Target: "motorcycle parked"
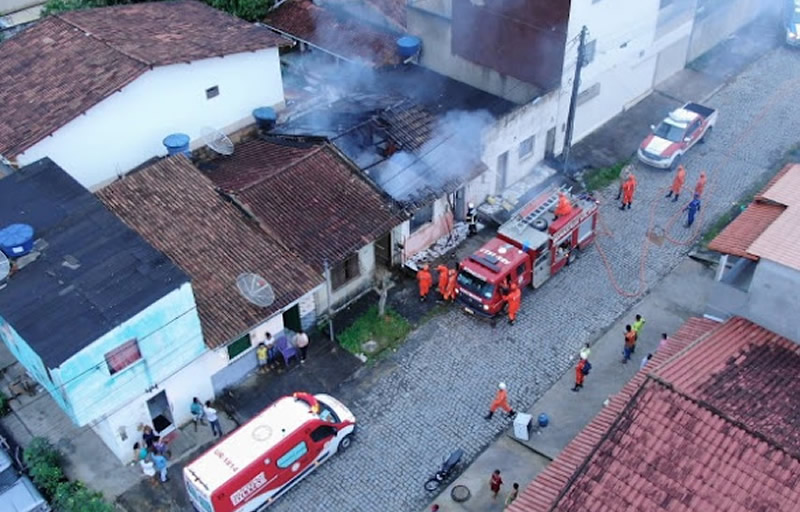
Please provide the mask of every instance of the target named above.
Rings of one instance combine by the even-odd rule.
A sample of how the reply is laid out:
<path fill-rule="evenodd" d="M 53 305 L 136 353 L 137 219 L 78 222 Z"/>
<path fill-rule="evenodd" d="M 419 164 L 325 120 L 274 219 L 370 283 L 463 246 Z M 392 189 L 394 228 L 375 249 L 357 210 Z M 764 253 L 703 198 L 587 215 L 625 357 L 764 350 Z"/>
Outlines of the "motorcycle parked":
<path fill-rule="evenodd" d="M 441 467 L 424 485 L 425 490 L 430 492 L 434 491 L 440 487 L 441 483 L 448 479 L 454 472 L 464 454 L 463 450 L 457 449 L 451 453 L 448 457 L 444 458 Z"/>

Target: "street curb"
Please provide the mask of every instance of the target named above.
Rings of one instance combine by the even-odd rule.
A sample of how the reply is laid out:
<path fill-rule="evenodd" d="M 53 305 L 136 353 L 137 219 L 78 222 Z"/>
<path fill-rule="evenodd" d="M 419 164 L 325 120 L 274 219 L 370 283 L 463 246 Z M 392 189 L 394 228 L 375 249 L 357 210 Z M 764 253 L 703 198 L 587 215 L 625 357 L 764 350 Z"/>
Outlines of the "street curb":
<path fill-rule="evenodd" d="M 532 452 L 538 455 L 543 457 L 551 462 L 555 459 L 548 455 L 530 446 L 521 440 L 517 438 L 513 435 L 513 427 L 508 429 L 505 434 L 510 438 L 520 445 L 523 446 Z"/>

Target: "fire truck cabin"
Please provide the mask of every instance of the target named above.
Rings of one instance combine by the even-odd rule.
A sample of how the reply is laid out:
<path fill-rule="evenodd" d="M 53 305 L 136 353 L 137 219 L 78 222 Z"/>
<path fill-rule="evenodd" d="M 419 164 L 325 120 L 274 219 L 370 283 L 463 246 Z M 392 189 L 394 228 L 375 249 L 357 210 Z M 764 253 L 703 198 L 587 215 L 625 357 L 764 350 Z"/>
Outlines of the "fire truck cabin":
<path fill-rule="evenodd" d="M 458 297 L 467 313 L 491 317 L 501 312 L 505 304 L 503 296 L 512 282 L 516 282 L 520 288 L 528 284 L 537 289 L 552 275 L 575 259 L 580 251 L 592 243 L 595 237 L 597 204 L 594 199 L 587 195 L 573 196 L 563 189 L 545 192 L 530 202 L 499 228 L 496 236 L 461 263 L 461 269 L 458 279 Z M 560 193 L 565 193 L 571 206 L 569 213 L 556 217 L 554 212 Z"/>

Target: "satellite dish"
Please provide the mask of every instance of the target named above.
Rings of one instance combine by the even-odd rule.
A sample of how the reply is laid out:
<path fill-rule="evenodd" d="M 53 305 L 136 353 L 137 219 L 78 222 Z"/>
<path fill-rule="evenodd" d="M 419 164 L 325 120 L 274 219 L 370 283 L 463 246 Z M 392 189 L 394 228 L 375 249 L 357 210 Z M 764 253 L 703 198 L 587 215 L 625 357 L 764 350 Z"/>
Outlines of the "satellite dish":
<path fill-rule="evenodd" d="M 231 155 L 234 151 L 234 145 L 230 139 L 222 132 L 212 127 L 205 127 L 201 129 L 201 134 L 204 144 L 212 150 L 221 155 Z"/>
<path fill-rule="evenodd" d="M 268 307 L 274 302 L 275 298 L 274 292 L 270 284 L 262 277 L 253 273 L 243 273 L 238 276 L 236 282 L 238 289 L 242 296 L 250 302 L 261 307 Z"/>
<path fill-rule="evenodd" d="M 9 275 L 10 271 L 10 263 L 7 257 L 0 251 L 0 283 Z"/>

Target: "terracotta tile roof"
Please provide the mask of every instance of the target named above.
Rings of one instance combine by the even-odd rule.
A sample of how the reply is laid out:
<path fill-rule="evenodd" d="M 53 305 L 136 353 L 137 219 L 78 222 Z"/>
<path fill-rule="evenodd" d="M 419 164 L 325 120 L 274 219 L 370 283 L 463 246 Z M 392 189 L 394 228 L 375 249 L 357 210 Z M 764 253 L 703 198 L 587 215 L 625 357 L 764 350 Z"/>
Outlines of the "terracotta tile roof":
<path fill-rule="evenodd" d="M 400 27 L 406 27 L 407 20 L 406 17 L 406 5 L 408 0 L 366 0 L 366 3 L 369 4 L 379 11 L 388 18 L 388 20 Z"/>
<path fill-rule="evenodd" d="M 795 510 L 800 495 L 800 435 L 796 434 L 800 405 L 800 383 L 793 377 L 800 364 L 800 346 L 742 318 L 733 318 L 716 328 L 708 320 L 690 320 L 671 340 L 664 351 L 656 352 L 652 374 L 641 370 L 521 495 L 509 512 L 602 510 L 742 512 Z"/>
<path fill-rule="evenodd" d="M 795 377 L 800 365 L 800 345 L 795 343 L 743 318 L 733 318 L 724 324 L 701 343 L 696 344 L 679 359 L 669 362 L 654 373 L 680 391 L 715 408 L 727 417 L 766 437 L 796 457 L 800 458 L 800 432 L 796 429 L 800 421 L 800 381 Z"/>
<path fill-rule="evenodd" d="M 326 258 L 332 266 L 403 221 L 394 210 L 394 202 L 370 185 L 330 143 L 318 140 L 306 143 L 285 142 L 293 138 L 273 138 L 272 140 L 256 139 L 238 145 L 233 155 L 213 162 L 203 170 L 221 188 L 233 196 L 259 219 L 261 225 L 266 231 L 289 247 L 315 268 L 320 271 Z"/>
<path fill-rule="evenodd" d="M 190 276 L 207 345 L 212 348 L 223 345 L 252 328 L 282 308 L 310 291 L 322 282 L 321 276 L 260 230 L 235 207 L 217 193 L 212 183 L 182 155 L 161 160 L 108 186 L 97 193 L 98 197 L 127 224 L 155 247 L 167 255 Z M 245 272 L 258 273 L 269 281 L 275 293 L 275 302 L 268 308 L 256 307 L 243 298 L 237 290 L 236 277 Z"/>
<path fill-rule="evenodd" d="M 152 66 L 165 65 L 258 50 L 290 44 L 289 42 L 268 30 L 194 0 L 177 0 L 123 5 L 101 9 L 89 9 L 69 12 L 57 15 L 63 20 L 120 52 Z"/>
<path fill-rule="evenodd" d="M 315 5 L 312 0 L 289 0 L 266 16 L 264 23 L 277 30 L 291 35 L 345 58 L 365 62 L 377 67 L 400 64 L 400 60 L 396 48 L 396 41 L 400 35 L 373 27 L 353 17 L 337 12 L 332 8 Z"/>
<path fill-rule="evenodd" d="M 789 164 L 782 169 L 767 185 L 742 214 L 733 221 L 709 244 L 709 248 L 725 253 L 757 260 L 762 257 L 800 271 L 800 164 Z"/>
<path fill-rule="evenodd" d="M 146 3 L 69 12 L 47 18 L 0 44 L 0 138 L 0 154 L 11 159 L 137 78 L 151 67 L 273 47 L 284 41 L 268 29 L 250 24 L 195 1 L 181 0 L 173 2 Z"/>
<path fill-rule="evenodd" d="M 629 401 L 646 379 L 646 371 L 639 371 L 610 402 L 567 446 L 545 469 L 542 473 L 523 490 L 518 499 L 508 508 L 509 512 L 547 512 L 560 509 L 554 507 L 561 493 L 568 485 L 577 467 L 582 464 L 615 423 Z M 651 360 L 652 368 L 662 364 L 682 351 L 691 343 L 720 325 L 716 322 L 699 318 L 690 318 L 678 331 L 671 335 L 665 347 L 657 351 Z"/>
<path fill-rule="evenodd" d="M 755 198 L 756 200 L 760 200 L 764 199 L 763 194 L 768 190 L 778 181 L 785 176 L 788 172 L 794 168 L 797 164 L 792 163 L 788 163 L 774 176 L 770 179 Z"/>
<path fill-rule="evenodd" d="M 781 205 L 769 204 L 758 202 L 753 202 L 739 215 L 724 228 L 708 245 L 709 249 L 723 253 L 758 261 L 758 257 L 748 250 L 755 240 L 784 212 L 785 207 Z"/>
<path fill-rule="evenodd" d="M 120 53 L 79 31 L 59 18 L 50 17 L 0 44 L 0 117 L 4 118 L 0 126 L 0 154 L 11 159 L 136 78 L 147 69 L 144 64 Z"/>

